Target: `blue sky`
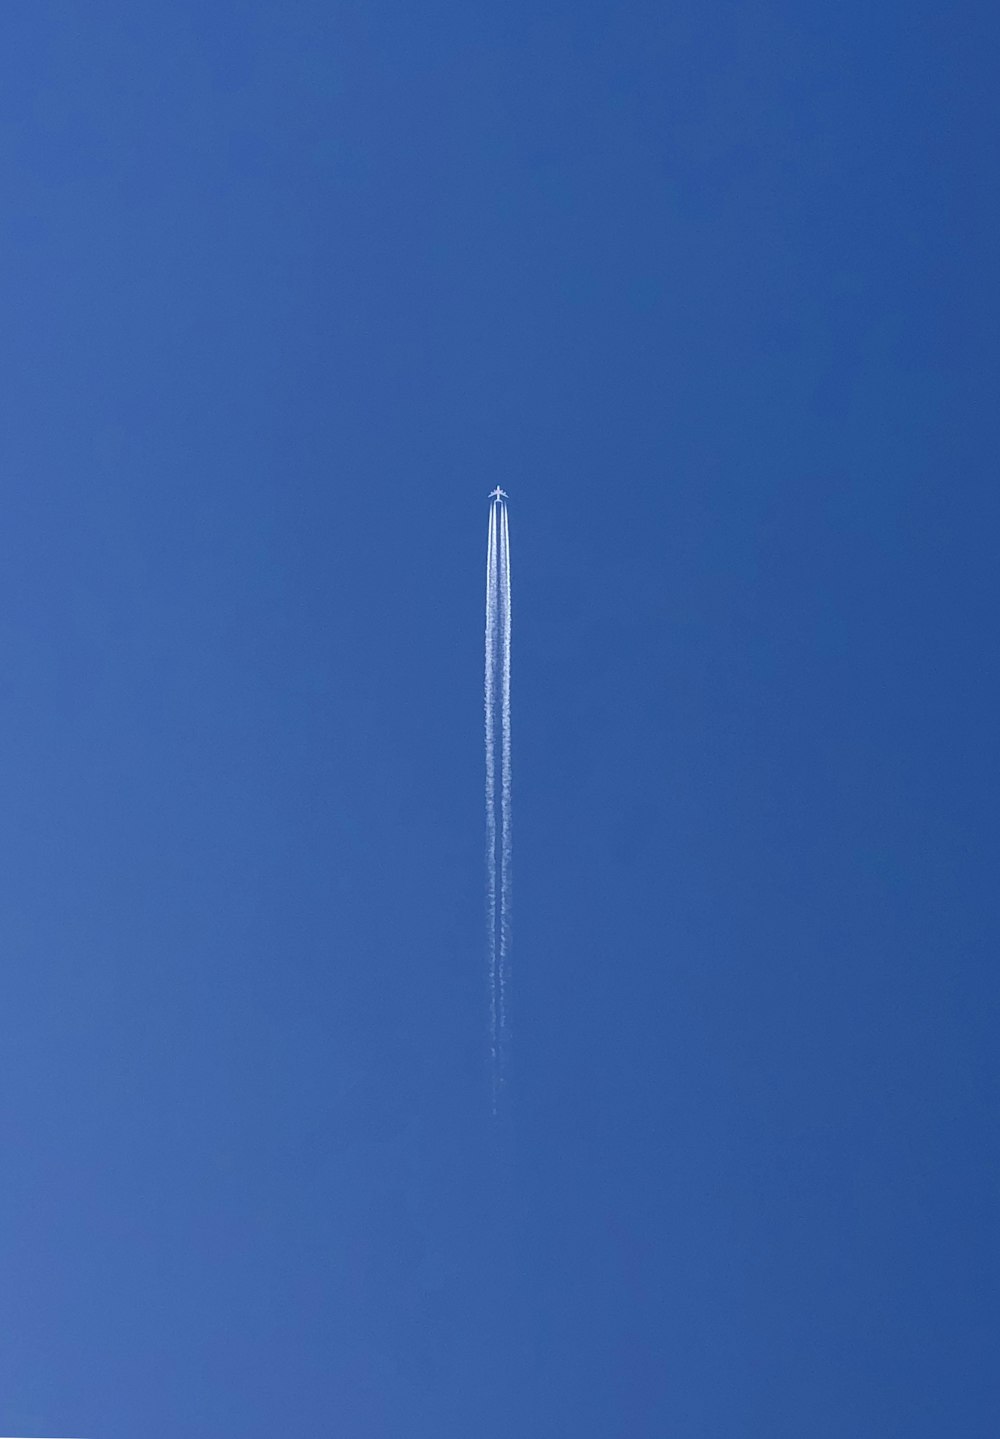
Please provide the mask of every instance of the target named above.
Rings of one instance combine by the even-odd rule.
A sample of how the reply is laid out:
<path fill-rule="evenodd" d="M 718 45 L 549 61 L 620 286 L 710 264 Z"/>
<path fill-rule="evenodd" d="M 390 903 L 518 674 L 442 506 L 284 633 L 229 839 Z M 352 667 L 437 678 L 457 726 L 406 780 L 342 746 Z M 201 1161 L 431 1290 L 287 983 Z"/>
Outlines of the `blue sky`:
<path fill-rule="evenodd" d="M 8 0 L 0 17 L 0 494 L 0 1146 L 0 1431 L 25 1435 L 526 1438 L 992 1439 L 997 1432 L 997 634 L 997 11 L 986 4 L 524 4 Z M 500 1128 L 489 1121 L 483 896 L 482 615 L 488 490 L 510 492 L 514 609 L 515 928 L 511 1105 Z"/>

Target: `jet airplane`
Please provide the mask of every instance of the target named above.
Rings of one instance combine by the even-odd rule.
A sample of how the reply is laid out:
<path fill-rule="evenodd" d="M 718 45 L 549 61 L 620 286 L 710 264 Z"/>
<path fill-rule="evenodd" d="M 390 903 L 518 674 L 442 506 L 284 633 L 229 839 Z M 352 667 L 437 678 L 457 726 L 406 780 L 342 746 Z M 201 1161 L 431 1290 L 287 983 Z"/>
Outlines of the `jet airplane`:
<path fill-rule="evenodd" d="M 497 504 L 501 498 L 505 499 L 508 498 L 507 494 L 498 485 L 493 492 L 491 492 L 489 497 Z"/>

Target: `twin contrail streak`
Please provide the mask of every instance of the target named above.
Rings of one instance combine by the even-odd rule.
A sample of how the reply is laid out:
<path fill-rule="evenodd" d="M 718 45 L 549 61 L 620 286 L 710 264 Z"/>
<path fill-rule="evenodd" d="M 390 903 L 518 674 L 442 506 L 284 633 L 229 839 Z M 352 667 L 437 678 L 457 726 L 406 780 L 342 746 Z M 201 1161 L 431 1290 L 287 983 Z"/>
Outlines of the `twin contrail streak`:
<path fill-rule="evenodd" d="M 495 1113 L 506 1078 L 508 1039 L 509 968 L 511 941 L 512 846 L 511 793 L 511 575 L 508 515 L 503 491 L 495 490 L 490 510 L 487 562 L 484 696 L 486 775 L 486 864 L 487 932 L 492 1102 Z M 497 730 L 500 736 L 499 778 L 497 772 Z"/>

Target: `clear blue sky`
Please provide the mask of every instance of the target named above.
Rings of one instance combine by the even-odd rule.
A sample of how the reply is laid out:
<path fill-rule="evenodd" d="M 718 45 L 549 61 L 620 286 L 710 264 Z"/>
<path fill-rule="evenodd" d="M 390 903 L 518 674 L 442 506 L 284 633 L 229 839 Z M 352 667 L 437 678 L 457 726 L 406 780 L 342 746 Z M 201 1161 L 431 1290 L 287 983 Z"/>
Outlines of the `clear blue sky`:
<path fill-rule="evenodd" d="M 156 1439 L 747 1439 L 994 1439 L 999 1430 L 996 1106 L 998 1065 L 997 469 L 1000 14 L 983 3 L 483 0 L 5 0 L 0 28 L 0 1433 Z M 488 489 L 510 491 L 514 590 L 515 902 L 513 1115 L 496 1146 L 486 1104 L 483 900 L 482 611 Z"/>

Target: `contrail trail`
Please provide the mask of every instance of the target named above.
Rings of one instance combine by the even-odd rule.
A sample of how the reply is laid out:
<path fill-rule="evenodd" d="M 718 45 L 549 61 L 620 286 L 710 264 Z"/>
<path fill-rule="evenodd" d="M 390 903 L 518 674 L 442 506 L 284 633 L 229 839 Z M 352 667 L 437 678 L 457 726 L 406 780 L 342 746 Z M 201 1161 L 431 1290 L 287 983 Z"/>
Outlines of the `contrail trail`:
<path fill-rule="evenodd" d="M 502 609 L 502 714 L 501 771 L 501 841 L 499 1021 L 501 1060 L 503 1066 L 507 1026 L 507 992 L 511 930 L 512 865 L 511 776 L 511 583 L 509 533 L 507 508 L 504 504 L 502 514 L 502 539 L 500 547 L 500 586 Z"/>
<path fill-rule="evenodd" d="M 497 642 L 497 540 L 496 506 L 492 505 L 490 511 L 487 560 L 484 705 L 485 715 L 487 939 L 490 1019 L 491 1069 L 494 1108 L 496 1103 L 498 1083 L 498 1016 L 496 999 L 497 977 L 497 884 L 496 851 L 497 845 L 495 735 L 496 718 L 495 681 Z"/>
<path fill-rule="evenodd" d="M 508 1038 L 508 997 L 511 939 L 512 857 L 511 785 L 511 593 L 509 528 L 505 494 L 498 487 L 491 497 L 487 565 L 484 707 L 485 711 L 486 786 L 487 935 L 490 1027 L 492 1104 L 495 1113 L 506 1077 Z M 498 783 L 496 745 L 497 728 L 500 732 L 500 770 Z"/>

